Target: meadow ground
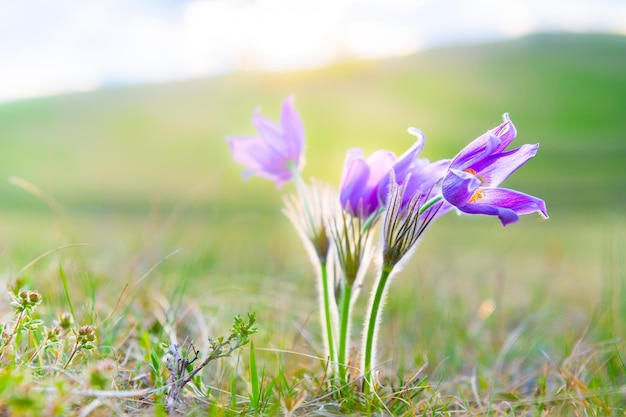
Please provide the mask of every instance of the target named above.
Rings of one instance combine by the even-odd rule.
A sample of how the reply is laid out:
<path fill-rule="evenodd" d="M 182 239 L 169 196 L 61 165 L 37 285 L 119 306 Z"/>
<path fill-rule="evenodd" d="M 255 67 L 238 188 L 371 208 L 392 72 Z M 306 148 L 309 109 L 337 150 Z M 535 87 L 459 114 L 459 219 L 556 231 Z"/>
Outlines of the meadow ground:
<path fill-rule="evenodd" d="M 348 62 L 326 69 L 284 74 L 242 74 L 164 85 L 129 87 L 0 104 L 0 189 L 0 227 L 4 292 L 0 310 L 3 327 L 0 378 L 0 409 L 8 415 L 163 415 L 169 375 L 165 359 L 168 341 L 190 342 L 205 356 L 209 337 L 227 336 L 234 316 L 255 312 L 259 331 L 249 338 L 255 343 L 209 364 L 184 390 L 176 410 L 191 415 L 261 414 L 332 415 L 381 413 L 402 415 L 623 415 L 626 409 L 625 335 L 626 331 L 626 173 L 626 128 L 622 116 L 626 105 L 626 38 L 600 35 L 541 35 L 498 44 L 448 48 L 380 62 Z M 281 195 L 294 192 L 290 185 L 281 190 L 260 179 L 241 180 L 239 167 L 231 159 L 224 136 L 252 134 L 251 109 L 261 105 L 263 114 L 275 120 L 282 99 L 293 92 L 308 135 L 305 174 L 337 185 L 346 148 L 360 146 L 367 154 L 381 147 L 401 153 L 413 142 L 405 128 L 416 125 L 428 136 L 424 156 L 432 160 L 452 156 L 471 140 L 499 123 L 503 112 L 509 112 L 518 130 L 517 143 L 541 143 L 538 155 L 504 184 L 546 199 L 551 220 L 528 216 L 504 229 L 496 219 L 447 215 L 433 224 L 414 256 L 392 282 L 381 329 L 379 401 L 362 398 L 357 391 L 337 395 L 326 382 L 313 273 L 298 238 L 281 211 Z M 43 300 L 21 314 L 9 296 L 22 290 L 39 292 Z M 353 338 L 358 345 L 364 311 L 363 301 L 356 307 Z M 365 300 L 376 268 L 371 268 L 361 301 Z M 63 330 L 51 339 L 44 329 L 57 325 Z M 95 329 L 94 349 L 90 349 L 87 324 Z M 57 322 L 63 312 L 71 313 L 72 323 Z"/>

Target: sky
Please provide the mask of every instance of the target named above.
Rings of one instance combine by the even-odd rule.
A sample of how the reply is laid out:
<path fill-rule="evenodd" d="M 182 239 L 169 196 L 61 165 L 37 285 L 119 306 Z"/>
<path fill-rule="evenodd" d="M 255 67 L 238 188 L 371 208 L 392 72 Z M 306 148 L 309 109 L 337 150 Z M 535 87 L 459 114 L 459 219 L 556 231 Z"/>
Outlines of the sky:
<path fill-rule="evenodd" d="M 241 70 L 283 71 L 323 66 L 343 59 L 356 58 L 375 58 L 406 54 L 443 45 L 500 40 L 536 32 L 559 31 L 616 33 L 626 35 L 626 1 L 622 0 L 187 0 L 54 0 L 0 0 L 0 102 L 75 91 L 88 91 L 112 85 L 161 82 L 206 76 Z"/>

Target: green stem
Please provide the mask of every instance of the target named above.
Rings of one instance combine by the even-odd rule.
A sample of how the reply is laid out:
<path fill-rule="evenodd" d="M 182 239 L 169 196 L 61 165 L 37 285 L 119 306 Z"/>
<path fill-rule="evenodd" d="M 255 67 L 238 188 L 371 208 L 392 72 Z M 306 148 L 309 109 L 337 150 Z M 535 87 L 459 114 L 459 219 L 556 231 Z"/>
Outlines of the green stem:
<path fill-rule="evenodd" d="M 349 332 L 350 312 L 352 285 L 345 285 L 342 297 L 342 306 L 340 318 L 341 322 L 339 340 L 338 363 L 340 382 L 343 384 L 347 383 L 347 354 L 349 337 L 348 332 Z"/>
<path fill-rule="evenodd" d="M 324 323 L 328 346 L 328 352 L 330 363 L 334 370 L 336 366 L 335 349 L 331 313 L 330 308 L 329 291 L 327 267 L 326 262 L 320 260 L 323 300 L 323 304 L 325 319 Z"/>
<path fill-rule="evenodd" d="M 443 199 L 443 197 L 442 196 L 438 196 L 431 199 L 421 206 L 419 210 L 419 215 L 423 214 L 423 213 L 435 204 Z"/>
<path fill-rule="evenodd" d="M 326 332 L 326 336 L 328 341 L 329 359 L 334 369 L 336 365 L 335 350 L 335 343 L 333 333 L 333 329 L 330 311 L 329 289 L 327 267 L 326 259 L 320 259 L 320 264 L 321 272 L 323 305 L 325 318 L 322 325 L 326 328 L 321 330 Z M 299 171 L 292 162 L 289 167 L 301 202 L 305 210 L 308 221 L 312 231 L 316 231 L 316 226 L 313 217 L 305 189 L 305 184 Z"/>
<path fill-rule="evenodd" d="M 75 343 L 71 353 L 70 356 L 65 364 L 62 369 L 65 370 L 69 365 L 75 356 L 79 349 L 79 345 L 78 338 Z"/>
<path fill-rule="evenodd" d="M 367 320 L 367 328 L 365 346 L 363 368 L 364 381 L 363 390 L 365 394 L 369 394 L 372 384 L 372 369 L 373 351 L 375 346 L 377 333 L 377 326 L 378 318 L 382 310 L 382 300 L 384 295 L 387 282 L 393 268 L 391 267 L 383 266 L 372 301 L 368 319 Z"/>

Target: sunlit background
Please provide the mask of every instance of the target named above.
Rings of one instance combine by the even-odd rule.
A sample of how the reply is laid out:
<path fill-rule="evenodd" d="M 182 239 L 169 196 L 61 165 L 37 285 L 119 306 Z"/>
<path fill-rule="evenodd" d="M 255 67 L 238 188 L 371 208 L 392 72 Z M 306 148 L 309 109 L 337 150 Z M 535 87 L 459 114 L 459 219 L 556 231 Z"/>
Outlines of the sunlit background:
<path fill-rule="evenodd" d="M 32 259 L 42 259 L 23 276 L 27 286 L 48 295 L 59 293 L 60 265 L 80 315 L 94 315 L 93 310 L 112 308 L 127 288 L 131 296 L 119 313 L 151 316 L 156 301 L 192 305 L 212 320 L 228 323 L 233 315 L 256 310 L 265 335 L 256 346 L 281 346 L 315 352 L 318 328 L 313 274 L 299 238 L 281 211 L 283 195 L 295 192 L 291 182 L 281 189 L 261 178 L 241 179 L 243 168 L 232 160 L 225 136 L 256 134 L 250 118 L 256 107 L 269 119 L 278 120 L 282 101 L 293 93 L 306 130 L 305 180 L 314 177 L 338 188 L 346 150 L 358 146 L 367 154 L 382 148 L 401 154 L 415 142 L 406 128 L 418 127 L 427 135 L 422 156 L 431 160 L 451 158 L 472 140 L 501 123 L 503 113 L 509 112 L 519 134 L 512 146 L 540 143 L 537 155 L 502 184 L 546 200 L 550 220 L 532 214 L 505 228 L 494 217 L 448 214 L 437 220 L 390 289 L 382 356 L 403 362 L 410 374 L 428 353 L 430 381 L 463 381 L 478 352 L 473 334 L 488 342 L 491 328 L 496 352 L 511 330 L 526 322 L 534 343 L 516 342 L 542 365 L 548 356 L 560 357 L 594 326 L 600 306 L 620 305 L 626 318 L 625 252 L 626 242 L 626 4 L 623 0 L 316 0 L 106 0 L 0 1 L 0 286 L 6 287 Z M 50 315 L 64 310 L 62 296 L 49 305 Z M 625 340 L 621 331 L 595 340 Z"/>
<path fill-rule="evenodd" d="M 307 134 L 303 180 L 316 179 L 338 188 L 347 149 L 360 146 L 366 155 L 383 148 L 400 155 L 415 143 L 407 128 L 414 126 L 425 132 L 426 144 L 420 156 L 434 161 L 453 157 L 476 137 L 499 125 L 507 111 L 519 133 L 510 147 L 539 143 L 538 153 L 501 185 L 545 200 L 550 220 L 533 213 L 504 228 L 496 217 L 448 214 L 435 220 L 391 284 L 380 330 L 379 359 L 384 390 L 375 407 L 404 402 L 412 415 L 449 413 L 555 415 L 610 415 L 607 405 L 622 413 L 625 407 L 626 273 L 626 0 L 0 0 L 0 329 L 0 415 L 11 415 L 15 403 L 24 413 L 45 415 L 149 413 L 170 378 L 163 365 L 165 341 L 191 341 L 206 359 L 208 336 L 225 335 L 234 315 L 256 312 L 260 330 L 254 337 L 258 368 L 252 375 L 252 349 L 202 372 L 206 386 L 193 383 L 183 402 L 191 405 L 191 393 L 201 398 L 202 414 L 306 415 L 295 407 L 309 403 L 311 413 L 346 415 L 362 395 L 343 398 L 327 389 L 328 369 L 324 365 L 315 274 L 298 235 L 282 212 L 284 197 L 297 191 L 292 181 L 279 190 L 271 181 L 255 177 L 241 179 L 244 168 L 234 162 L 225 137 L 256 135 L 251 117 L 255 108 L 272 121 L 279 119 L 282 101 L 293 94 Z M 96 327 L 98 349 L 62 359 L 44 360 L 78 345 L 65 329 L 60 343 L 45 333 L 65 311 L 71 311 L 76 324 Z M 6 289 L 38 290 L 44 298 L 33 318 L 43 320 L 40 333 L 29 333 Z M 381 259 L 377 251 L 354 309 L 352 358 L 359 358 L 358 342 L 368 295 Z M 274 403 L 273 414 L 247 406 L 258 375 L 261 402 Z M 85 406 L 58 406 L 69 396 Z M 558 413 L 558 402 L 573 412 Z"/>
<path fill-rule="evenodd" d="M 306 259 L 295 234 L 281 212 L 281 195 L 293 192 L 291 183 L 278 191 L 273 183 L 258 178 L 240 179 L 243 168 L 232 161 L 225 136 L 255 134 L 249 119 L 255 107 L 275 121 L 284 98 L 293 93 L 307 134 L 305 178 L 316 177 L 338 187 L 346 149 L 361 146 L 367 154 L 384 147 L 400 155 L 415 139 L 405 132 L 410 125 L 423 129 L 427 138 L 423 156 L 430 159 L 451 158 L 470 141 L 501 122 L 502 113 L 509 112 L 520 134 L 515 143 L 540 143 L 538 155 L 503 184 L 546 200 L 551 219 L 546 221 L 536 215 L 524 216 L 519 223 L 503 229 L 497 219 L 449 215 L 438 221 L 420 248 L 419 269 L 435 284 L 441 275 L 449 276 L 448 294 L 479 296 L 489 285 L 464 291 L 468 274 L 487 281 L 498 272 L 483 265 L 501 265 L 513 287 L 507 302 L 513 305 L 528 302 L 535 289 L 572 293 L 567 303 L 591 306 L 599 293 L 602 260 L 615 235 L 623 235 L 626 206 L 626 127 L 626 3 L 617 0 L 561 1 L 444 0 L 440 1 L 326 0 L 62 1 L 3 2 L 0 11 L 0 243 L 9 269 L 14 269 L 53 247 L 79 242 L 97 245 L 84 256 L 101 260 L 94 274 L 126 276 L 175 253 L 159 271 L 166 286 L 197 279 L 197 290 L 210 292 L 214 285 L 258 285 L 280 279 L 312 293 L 314 287 L 296 283 L 310 279 Z"/>
<path fill-rule="evenodd" d="M 336 61 L 353 58 L 372 58 L 406 54 L 443 45 L 498 40 L 538 32 L 552 31 L 626 33 L 626 3 L 620 0 L 475 0 L 397 0 L 191 0 L 141 0 L 137 1 L 111 0 L 92 2 L 65 0 L 54 1 L 34 0 L 25 2 L 3 0 L 0 5 L 0 101 L 75 91 L 88 91 L 107 86 L 163 81 L 200 77 L 237 70 L 288 70 L 323 66 Z"/>

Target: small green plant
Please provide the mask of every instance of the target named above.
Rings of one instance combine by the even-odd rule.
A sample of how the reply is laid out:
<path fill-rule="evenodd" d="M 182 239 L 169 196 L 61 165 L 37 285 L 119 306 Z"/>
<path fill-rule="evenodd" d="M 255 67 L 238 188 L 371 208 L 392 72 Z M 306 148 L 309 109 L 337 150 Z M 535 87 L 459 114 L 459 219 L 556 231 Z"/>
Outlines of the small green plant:
<path fill-rule="evenodd" d="M 248 313 L 248 320 L 246 321 L 239 316 L 235 317 L 230 333 L 228 337 L 209 338 L 210 345 L 208 355 L 199 365 L 194 367 L 194 363 L 199 359 L 200 354 L 191 342 L 184 349 L 171 342 L 167 344 L 167 350 L 169 355 L 167 361 L 167 367 L 170 371 L 170 388 L 166 395 L 165 403 L 168 413 L 174 412 L 181 393 L 184 387 L 193 380 L 195 376 L 211 362 L 218 359 L 230 356 L 233 352 L 242 347 L 250 342 L 249 337 L 257 332 L 258 328 L 255 323 L 255 313 Z"/>
<path fill-rule="evenodd" d="M 75 357 L 77 353 L 90 350 L 95 349 L 96 331 L 91 325 L 86 325 L 81 327 L 76 330 L 72 328 L 72 333 L 74 334 L 75 340 L 72 350 L 68 359 L 63 368 L 66 369 Z"/>
<path fill-rule="evenodd" d="M 2 327 L 2 344 L 0 348 L 0 363 L 9 360 L 9 355 L 14 354 L 19 341 L 22 330 L 28 333 L 33 332 L 41 326 L 43 322 L 41 320 L 33 318 L 33 313 L 38 305 L 42 302 L 42 297 L 38 292 L 34 291 L 21 290 L 16 294 L 10 292 L 11 300 L 11 304 L 14 308 L 15 320 L 13 324 L 4 324 Z"/>

